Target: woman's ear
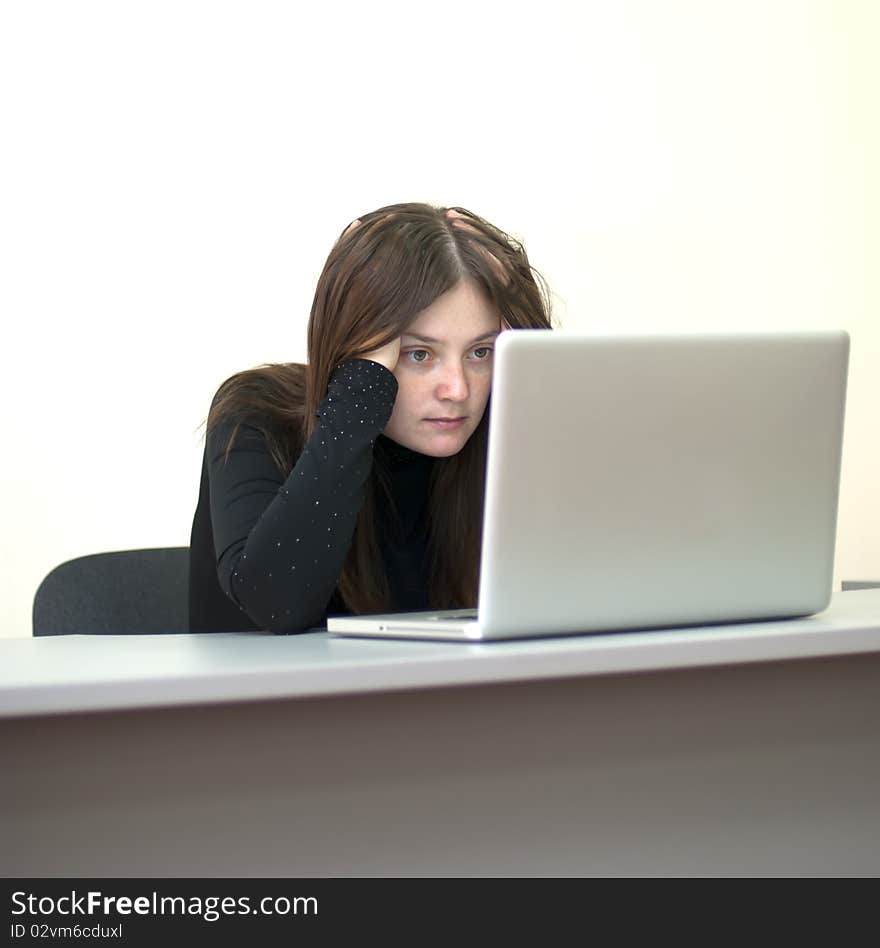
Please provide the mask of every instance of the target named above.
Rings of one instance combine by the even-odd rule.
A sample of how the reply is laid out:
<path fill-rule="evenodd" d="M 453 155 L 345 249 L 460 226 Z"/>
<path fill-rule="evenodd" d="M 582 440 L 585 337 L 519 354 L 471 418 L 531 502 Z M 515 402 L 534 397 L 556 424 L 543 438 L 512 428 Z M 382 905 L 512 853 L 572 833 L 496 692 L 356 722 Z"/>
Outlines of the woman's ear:
<path fill-rule="evenodd" d="M 336 242 L 337 244 L 346 236 L 355 229 L 361 223 L 360 219 L 356 219 L 348 225 Z"/>

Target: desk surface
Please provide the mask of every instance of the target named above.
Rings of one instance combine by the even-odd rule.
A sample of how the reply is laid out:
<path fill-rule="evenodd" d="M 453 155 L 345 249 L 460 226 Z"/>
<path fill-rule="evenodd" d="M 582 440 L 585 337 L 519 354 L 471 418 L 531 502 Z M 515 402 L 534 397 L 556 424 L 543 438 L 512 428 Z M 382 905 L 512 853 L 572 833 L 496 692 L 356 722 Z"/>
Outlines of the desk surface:
<path fill-rule="evenodd" d="M 0 717 L 321 696 L 638 672 L 705 666 L 774 661 L 880 651 L 880 588 L 836 593 L 827 611 L 802 619 L 683 629 L 587 635 L 475 644 L 333 638 L 322 632 L 291 636 L 256 633 L 40 637 L 29 639 L 0 639 Z"/>

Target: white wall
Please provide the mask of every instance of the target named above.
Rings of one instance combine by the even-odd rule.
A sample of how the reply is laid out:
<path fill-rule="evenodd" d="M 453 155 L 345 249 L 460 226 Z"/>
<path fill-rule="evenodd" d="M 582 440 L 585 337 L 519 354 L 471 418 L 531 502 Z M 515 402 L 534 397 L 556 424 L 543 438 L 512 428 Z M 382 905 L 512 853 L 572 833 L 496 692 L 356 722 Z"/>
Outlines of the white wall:
<path fill-rule="evenodd" d="M 336 235 L 354 216 L 386 203 L 417 200 L 466 205 L 520 236 L 557 295 L 557 312 L 566 328 L 842 327 L 853 341 L 836 578 L 880 577 L 880 461 L 874 407 L 878 401 L 880 153 L 876 103 L 880 84 L 880 5 L 869 0 L 667 0 L 411 3 L 398 0 L 318 5 L 260 2 L 82 0 L 0 5 L 0 313 L 3 321 L 2 378 L 4 556 L 0 594 L 0 636 L 29 636 L 31 599 L 41 577 L 60 561 L 93 551 L 188 543 L 202 450 L 198 430 L 216 386 L 231 372 L 262 362 L 304 359 L 306 323 L 316 278 Z"/>

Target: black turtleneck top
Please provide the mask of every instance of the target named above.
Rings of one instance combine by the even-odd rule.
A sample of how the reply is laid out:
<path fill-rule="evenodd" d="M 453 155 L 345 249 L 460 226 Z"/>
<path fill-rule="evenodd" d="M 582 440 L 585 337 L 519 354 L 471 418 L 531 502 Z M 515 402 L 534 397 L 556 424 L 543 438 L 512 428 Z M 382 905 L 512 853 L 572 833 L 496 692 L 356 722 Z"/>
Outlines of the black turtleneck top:
<path fill-rule="evenodd" d="M 383 365 L 359 358 L 344 363 L 333 372 L 326 395 L 317 411 L 317 426 L 286 479 L 270 456 L 263 433 L 243 421 L 238 428 L 228 459 L 223 459 L 234 422 L 222 423 L 208 432 L 203 460 L 200 492 L 191 534 L 189 599 L 191 632 L 269 630 L 278 633 L 294 633 L 324 626 L 328 615 L 348 614 L 336 588 L 365 496 L 368 479 L 376 457 L 389 473 L 394 510 L 380 504 L 378 536 L 395 611 L 428 609 L 427 508 L 429 481 L 435 460 L 396 444 L 381 433 L 389 421 L 397 393 L 397 379 Z"/>

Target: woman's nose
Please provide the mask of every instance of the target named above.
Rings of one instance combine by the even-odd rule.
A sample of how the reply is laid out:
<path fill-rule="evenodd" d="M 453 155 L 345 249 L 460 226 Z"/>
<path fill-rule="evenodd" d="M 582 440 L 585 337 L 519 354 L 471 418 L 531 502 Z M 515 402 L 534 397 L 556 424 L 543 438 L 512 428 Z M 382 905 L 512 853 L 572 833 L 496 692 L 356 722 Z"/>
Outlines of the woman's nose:
<path fill-rule="evenodd" d="M 463 401 L 467 399 L 469 392 L 468 383 L 463 366 L 459 363 L 453 363 L 442 368 L 442 377 L 438 385 L 438 393 L 440 397 L 456 401 Z"/>

